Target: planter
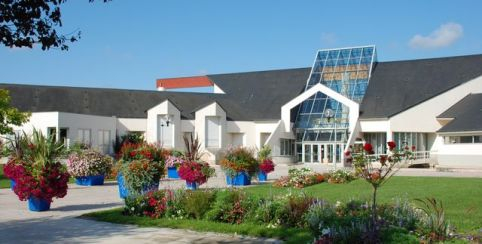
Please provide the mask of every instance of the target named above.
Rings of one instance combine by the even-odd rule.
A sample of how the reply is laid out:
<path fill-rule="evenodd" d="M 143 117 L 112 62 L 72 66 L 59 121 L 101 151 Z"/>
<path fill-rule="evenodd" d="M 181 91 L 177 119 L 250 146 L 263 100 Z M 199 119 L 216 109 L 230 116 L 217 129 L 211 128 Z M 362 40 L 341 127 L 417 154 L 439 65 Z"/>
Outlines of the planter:
<path fill-rule="evenodd" d="M 84 186 L 103 185 L 104 183 L 104 175 L 98 175 L 94 176 L 88 176 L 76 177 L 75 179 L 75 183 L 78 185 Z"/>
<path fill-rule="evenodd" d="M 14 190 L 15 184 L 16 186 L 16 181 L 14 179 L 10 179 L 10 186 L 11 190 Z"/>
<path fill-rule="evenodd" d="M 251 176 L 244 172 L 238 172 L 238 173 L 233 179 L 231 176 L 227 175 L 226 177 L 226 181 L 228 185 L 239 186 L 250 185 L 251 183 Z"/>
<path fill-rule="evenodd" d="M 50 202 L 46 200 L 31 196 L 28 200 L 28 204 L 30 212 L 31 211 L 38 211 L 36 212 L 42 211 L 46 211 L 50 209 Z"/>
<path fill-rule="evenodd" d="M 194 190 L 198 189 L 198 184 L 195 182 L 190 183 L 186 181 L 186 188 L 189 190 Z"/>
<path fill-rule="evenodd" d="M 179 179 L 179 177 L 178 172 L 176 167 L 168 167 L 168 178 L 175 179 Z"/>
<path fill-rule="evenodd" d="M 258 172 L 258 181 L 261 182 L 266 182 L 267 180 L 268 174 L 262 171 Z"/>
<path fill-rule="evenodd" d="M 120 198 L 127 198 L 130 194 L 125 184 L 125 179 L 122 174 L 119 173 L 117 176 L 118 185 L 119 189 L 119 194 Z M 144 194 L 150 191 L 153 191 L 158 190 L 159 186 L 159 182 L 158 182 L 151 185 L 144 187 L 143 191 L 142 189 L 142 194 Z"/>

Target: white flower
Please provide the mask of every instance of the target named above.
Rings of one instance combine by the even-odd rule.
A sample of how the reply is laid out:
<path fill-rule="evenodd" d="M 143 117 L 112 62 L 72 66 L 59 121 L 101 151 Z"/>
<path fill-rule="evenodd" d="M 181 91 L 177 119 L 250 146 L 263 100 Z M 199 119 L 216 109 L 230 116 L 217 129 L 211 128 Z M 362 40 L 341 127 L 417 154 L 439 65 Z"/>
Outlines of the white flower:
<path fill-rule="evenodd" d="M 335 205 L 336 207 L 340 207 L 342 203 L 339 201 L 337 201 Z"/>
<path fill-rule="evenodd" d="M 322 230 L 322 234 L 323 236 L 326 235 L 330 234 L 331 230 L 328 228 L 326 228 Z"/>

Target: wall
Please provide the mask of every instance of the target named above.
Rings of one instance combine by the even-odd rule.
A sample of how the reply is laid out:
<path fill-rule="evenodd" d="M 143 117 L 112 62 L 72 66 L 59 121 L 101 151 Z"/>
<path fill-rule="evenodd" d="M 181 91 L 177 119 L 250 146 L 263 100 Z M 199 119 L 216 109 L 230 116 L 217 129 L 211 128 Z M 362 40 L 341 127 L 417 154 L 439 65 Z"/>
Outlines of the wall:
<path fill-rule="evenodd" d="M 31 113 L 31 116 L 28 122 L 23 124 L 22 126 L 13 126 L 14 131 L 23 131 L 28 134 L 32 134 L 33 128 L 35 128 L 39 130 L 45 135 L 47 135 L 47 128 L 49 127 L 53 127 L 58 128 L 59 120 L 59 113 L 57 112 L 33 112 L 35 113 Z"/>
<path fill-rule="evenodd" d="M 204 160 L 210 163 L 216 163 L 221 157 L 221 149 L 227 147 L 227 130 L 226 113 L 220 105 L 214 102 L 209 105 L 205 106 L 204 108 L 200 109 L 195 112 L 194 131 L 195 136 L 197 134 L 202 145 L 202 150 L 204 151 L 204 155 L 203 160 Z M 219 117 L 219 122 L 220 148 L 205 148 L 206 142 L 206 118 L 211 116 Z"/>
<path fill-rule="evenodd" d="M 439 167 L 458 168 L 477 168 L 482 169 L 482 143 L 469 143 L 449 144 L 445 144 L 444 140 L 442 135 L 437 135 L 434 141 L 434 146 L 432 146 L 438 150 L 430 153 L 437 158 L 438 164 Z M 451 134 L 449 135 L 457 136 L 462 134 Z"/>
<path fill-rule="evenodd" d="M 123 135 L 130 131 L 140 131 L 144 132 L 144 136 L 146 136 L 147 126 L 147 119 L 145 118 L 117 118 L 117 135 Z"/>
<path fill-rule="evenodd" d="M 165 100 L 165 101 L 155 106 L 147 111 L 146 141 L 150 143 L 158 143 L 160 139 L 158 134 L 159 126 L 159 120 L 158 122 L 159 115 L 162 116 L 169 115 L 170 119 L 169 127 L 171 127 L 173 131 L 172 136 L 173 134 L 172 142 L 173 146 L 171 147 L 180 150 L 184 148 L 183 138 L 182 140 L 183 133 L 181 133 L 181 129 L 182 125 L 180 117 L 180 112 L 169 100 Z"/>
<path fill-rule="evenodd" d="M 293 157 L 287 156 L 281 156 L 280 153 L 280 139 L 284 138 L 285 139 L 295 139 L 294 133 L 290 132 L 285 132 L 284 120 L 280 120 L 279 122 L 272 127 L 271 128 L 272 130 L 271 135 L 268 139 L 266 143 L 268 145 L 271 147 L 272 151 L 273 162 L 276 164 L 291 164 L 295 163 L 295 155 L 291 156 Z"/>
<path fill-rule="evenodd" d="M 91 146 L 95 148 L 99 145 L 98 138 L 98 130 L 110 130 L 110 140 L 109 153 L 113 153 L 112 143 L 115 139 L 117 119 L 113 117 L 98 116 L 90 115 L 69 113 L 59 112 L 59 119 L 58 128 L 68 128 L 68 137 L 71 145 L 78 140 L 78 129 L 91 129 Z"/>

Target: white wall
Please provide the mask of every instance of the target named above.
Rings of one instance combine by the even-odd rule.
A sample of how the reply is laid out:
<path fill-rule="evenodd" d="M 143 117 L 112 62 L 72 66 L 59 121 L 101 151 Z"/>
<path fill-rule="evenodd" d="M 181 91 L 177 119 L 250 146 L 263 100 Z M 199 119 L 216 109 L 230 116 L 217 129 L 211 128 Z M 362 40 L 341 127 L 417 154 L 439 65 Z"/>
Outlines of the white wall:
<path fill-rule="evenodd" d="M 32 133 L 34 127 L 35 128 L 40 131 L 45 135 L 47 135 L 47 128 L 49 127 L 53 127 L 58 128 L 59 122 L 59 113 L 57 112 L 33 112 L 35 113 L 31 113 L 31 116 L 28 122 L 23 124 L 22 126 L 13 126 L 12 128 L 16 131 L 25 131 L 25 133 L 30 134 Z"/>
<path fill-rule="evenodd" d="M 171 127 L 173 131 L 172 136 L 172 148 L 182 150 L 184 147 L 183 138 L 182 140 L 183 133 L 181 133 L 181 128 L 182 126 L 180 116 L 180 112 L 169 100 L 165 100 L 165 101 L 155 106 L 147 111 L 146 141 L 150 143 L 157 143 L 160 141 L 159 134 L 159 116 L 163 116 L 168 115 L 170 119 L 169 127 Z"/>
<path fill-rule="evenodd" d="M 91 133 L 91 146 L 94 148 L 98 147 L 99 144 L 98 137 L 99 130 L 106 130 L 110 131 L 110 136 L 109 153 L 113 153 L 112 143 L 115 139 L 117 119 L 113 117 L 98 116 L 90 115 L 69 113 L 59 112 L 59 119 L 58 128 L 68 128 L 68 137 L 71 145 L 77 141 L 78 141 L 78 129 L 90 129 Z"/>
<path fill-rule="evenodd" d="M 272 150 L 272 154 L 273 162 L 276 164 L 286 164 L 295 163 L 296 154 L 290 157 L 291 156 L 281 156 L 280 153 L 280 139 L 295 139 L 295 135 L 291 132 L 285 132 L 284 120 L 280 120 L 273 128 L 271 135 L 268 139 L 266 143 L 268 145 L 269 145 Z"/>
<path fill-rule="evenodd" d="M 204 160 L 208 162 L 213 163 L 217 162 L 220 158 L 221 149 L 225 148 L 227 145 L 227 130 L 226 113 L 218 103 L 214 102 L 209 105 L 205 106 L 204 108 L 200 109 L 195 112 L 194 135 L 198 135 L 199 139 L 202 144 L 201 148 L 204 152 Z M 219 118 L 219 122 L 220 148 L 206 148 L 206 117 L 210 117 L 215 116 Z"/>
<path fill-rule="evenodd" d="M 123 135 L 130 131 L 139 131 L 144 132 L 144 136 L 146 136 L 145 133 L 147 129 L 147 119 L 145 118 L 117 118 L 117 134 L 119 135 Z"/>

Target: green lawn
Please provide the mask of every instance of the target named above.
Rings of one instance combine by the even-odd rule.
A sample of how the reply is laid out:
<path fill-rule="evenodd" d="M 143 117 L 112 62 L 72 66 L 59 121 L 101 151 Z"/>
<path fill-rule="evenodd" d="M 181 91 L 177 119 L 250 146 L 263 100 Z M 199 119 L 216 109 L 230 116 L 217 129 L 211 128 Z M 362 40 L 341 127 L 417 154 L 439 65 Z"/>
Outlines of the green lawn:
<path fill-rule="evenodd" d="M 446 217 L 449 219 L 451 224 L 456 226 L 459 231 L 468 232 L 478 231 L 482 226 L 482 178 L 460 178 L 438 177 L 394 177 L 379 189 L 378 198 L 380 202 L 389 202 L 396 198 L 404 198 L 411 200 L 418 198 L 433 197 L 442 201 L 445 208 Z M 340 184 L 336 185 L 323 183 L 302 189 L 293 189 L 290 191 L 303 191 L 308 194 L 327 200 L 334 202 L 339 201 L 346 201 L 350 199 L 365 199 L 369 200 L 371 196 L 371 186 L 363 180 L 357 180 L 347 184 Z M 268 196 L 271 194 L 286 194 L 291 189 L 283 188 L 276 188 L 269 185 L 246 188 L 246 191 L 261 196 Z"/>
<path fill-rule="evenodd" d="M 411 200 L 416 198 L 435 197 L 443 202 L 447 218 L 452 225 L 456 226 L 458 232 L 467 233 L 478 233 L 482 225 L 482 178 L 417 177 L 394 177 L 379 190 L 379 202 L 389 202 L 396 198 L 405 198 Z M 313 237 L 306 229 L 270 229 L 260 225 L 248 224 L 234 225 L 207 221 L 191 220 L 152 219 L 145 217 L 134 217 L 121 215 L 122 209 L 111 210 L 87 214 L 86 216 L 103 221 L 125 224 L 133 224 L 143 227 L 164 227 L 190 229 L 200 231 L 207 231 L 227 233 L 237 233 L 251 236 L 272 237 L 283 239 L 290 243 L 308 243 Z M 357 180 L 347 184 L 335 185 L 324 183 L 301 189 L 275 188 L 269 184 L 245 188 L 245 191 L 256 195 L 268 197 L 271 195 L 286 194 L 290 191 L 295 192 L 302 191 L 306 193 L 332 202 L 341 201 L 346 201 L 353 198 L 360 199 L 370 199 L 371 187 L 362 180 Z"/>
<path fill-rule="evenodd" d="M 3 165 L 0 165 L 0 189 L 3 188 L 9 188 L 10 186 L 10 179 L 8 179 L 8 178 L 4 176 L 3 171 Z"/>

